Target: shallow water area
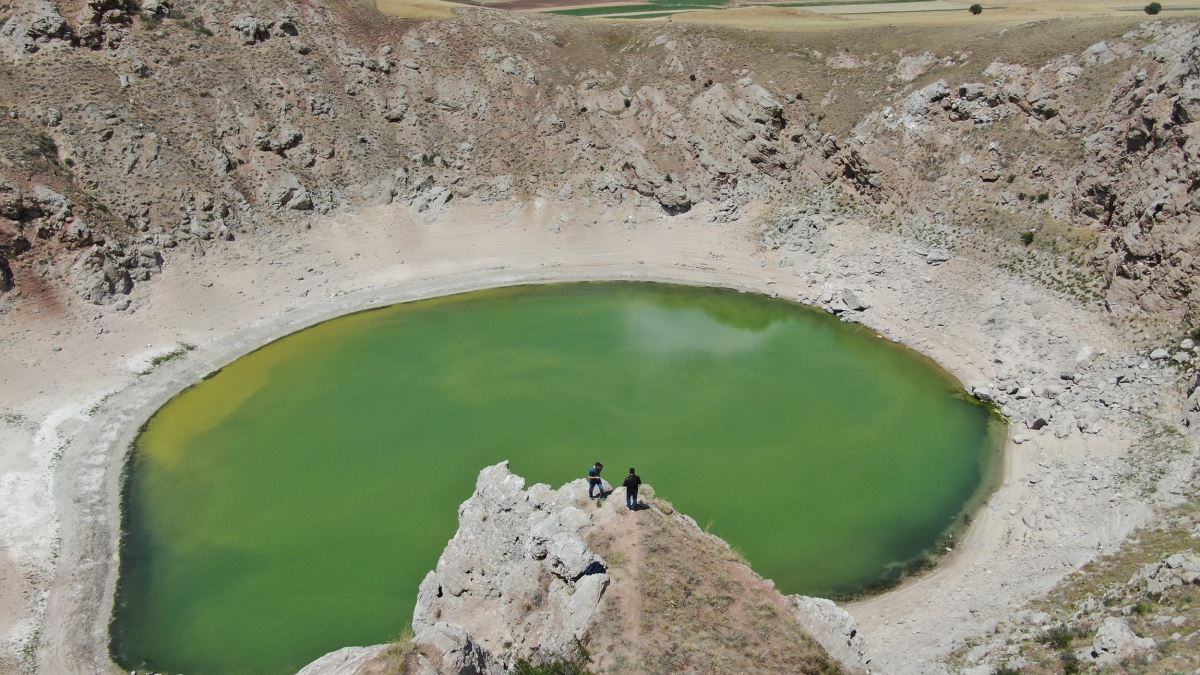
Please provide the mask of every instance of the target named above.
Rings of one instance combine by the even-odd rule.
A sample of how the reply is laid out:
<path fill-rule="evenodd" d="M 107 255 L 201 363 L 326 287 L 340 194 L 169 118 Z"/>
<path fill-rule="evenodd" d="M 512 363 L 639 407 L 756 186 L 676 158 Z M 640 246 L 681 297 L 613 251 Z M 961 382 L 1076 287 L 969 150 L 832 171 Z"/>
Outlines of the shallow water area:
<path fill-rule="evenodd" d="M 824 595 L 864 588 L 926 553 L 981 495 L 998 460 L 1002 426 L 987 410 L 962 396 L 960 384 L 920 355 L 807 307 L 727 290 L 632 283 L 508 287 L 394 306 L 333 320 L 267 345 L 179 395 L 153 416 L 137 443 L 126 491 L 122 570 L 112 634 L 114 656 L 123 667 L 194 673 L 286 673 L 335 648 L 395 640 L 410 618 L 417 586 L 456 529 L 457 505 L 470 496 L 478 469 L 504 459 L 529 481 L 561 485 L 601 459 L 608 480 L 618 484 L 630 465 L 663 497 L 728 541 L 785 593 Z"/>

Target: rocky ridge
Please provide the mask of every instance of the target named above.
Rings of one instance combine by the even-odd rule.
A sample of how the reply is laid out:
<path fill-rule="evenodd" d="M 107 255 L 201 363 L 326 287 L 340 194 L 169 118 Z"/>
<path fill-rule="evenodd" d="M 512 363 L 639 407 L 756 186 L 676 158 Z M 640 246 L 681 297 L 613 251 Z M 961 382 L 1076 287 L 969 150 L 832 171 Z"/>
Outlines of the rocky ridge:
<path fill-rule="evenodd" d="M 405 673 L 498 675 L 509 671 L 519 659 L 541 664 L 575 654 L 576 646 L 588 644 L 611 582 L 607 563 L 587 541 L 596 530 L 622 518 L 625 488 L 619 488 L 599 504 L 586 498 L 586 485 L 581 478 L 556 490 L 539 483 L 526 489 L 524 479 L 512 473 L 505 462 L 481 470 L 472 496 L 459 508 L 459 527 L 433 569 L 421 583 L 412 622 L 414 632 L 411 655 L 404 665 Z M 793 595 L 789 600 L 797 622 L 849 671 L 863 671 L 869 662 L 864 641 L 850 615 L 828 600 Z M 302 670 L 300 675 L 350 675 L 372 672 L 389 655 L 390 644 L 370 647 L 348 647 L 322 657 Z M 669 522 L 693 536 L 711 537 L 686 515 L 670 513 Z"/>
<path fill-rule="evenodd" d="M 1066 246 L 1043 252 L 1032 274 L 1086 300 L 1105 300 L 1111 309 L 1195 323 L 1191 281 L 1196 275 L 1195 133 L 1198 29 L 1194 25 L 1155 23 L 1040 64 L 995 61 L 980 65 L 977 81 L 937 77 L 971 63 L 970 52 L 895 54 L 894 72 L 869 102 L 845 103 L 832 83 L 850 76 L 869 86 L 884 62 L 794 48 L 780 59 L 706 32 L 679 27 L 624 27 L 617 33 L 565 20 L 463 9 L 456 21 L 389 20 L 364 7 L 260 0 L 248 4 L 175 0 L 26 0 L 0 13 L 0 53 L 6 61 L 0 199 L 0 308 L 15 306 L 22 294 L 69 288 L 91 303 L 118 305 L 174 255 L 200 256 L 250 227 L 303 227 L 310 214 L 398 201 L 432 218 L 450 200 L 648 201 L 675 215 L 699 203 L 716 204 L 716 221 L 735 220 L 749 200 L 789 207 L 811 186 L 826 186 L 948 249 L 974 250 L 982 237 L 1017 257 L 1019 236 L 1052 243 L 1064 226 L 1078 229 Z"/>

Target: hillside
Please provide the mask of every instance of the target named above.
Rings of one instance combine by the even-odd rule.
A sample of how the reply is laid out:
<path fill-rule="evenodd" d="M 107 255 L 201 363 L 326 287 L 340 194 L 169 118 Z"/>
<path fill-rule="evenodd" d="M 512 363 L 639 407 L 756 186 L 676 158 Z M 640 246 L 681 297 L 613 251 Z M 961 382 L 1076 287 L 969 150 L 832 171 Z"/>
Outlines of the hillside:
<path fill-rule="evenodd" d="M 823 189 L 875 211 L 880 226 L 905 228 L 947 247 L 981 251 L 1084 301 L 1104 300 L 1113 312 L 1196 323 L 1190 280 L 1195 277 L 1194 195 L 1197 40 L 1193 26 L 1104 19 L 1039 22 L 1010 28 L 915 29 L 901 40 L 868 28 L 844 33 L 743 35 L 704 27 L 599 25 L 464 9 L 455 20 L 415 22 L 379 16 L 370 5 L 255 3 L 55 3 L 31 0 L 3 10 L 4 143 L 0 150 L 0 252 L 4 309 L 36 303 L 54 306 L 59 293 L 121 307 L 174 256 L 201 254 L 246 231 L 299 225 L 310 214 L 401 201 L 422 212 L 451 200 L 653 201 L 667 213 L 681 213 L 700 203 L 717 205 L 717 222 L 736 220 L 748 202 L 786 209 L 822 205 Z M 905 46 L 937 33 L 936 50 Z"/>

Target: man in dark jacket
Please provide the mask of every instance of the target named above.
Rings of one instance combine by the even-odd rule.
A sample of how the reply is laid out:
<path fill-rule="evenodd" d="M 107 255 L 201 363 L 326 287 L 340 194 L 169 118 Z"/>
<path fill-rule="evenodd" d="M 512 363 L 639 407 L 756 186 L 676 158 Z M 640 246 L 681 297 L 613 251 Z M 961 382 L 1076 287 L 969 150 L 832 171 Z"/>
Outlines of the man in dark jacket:
<path fill-rule="evenodd" d="M 606 496 L 604 491 L 603 482 L 600 475 L 604 465 L 597 461 L 593 466 L 588 469 L 587 476 L 589 498 L 596 498 L 595 491 L 599 491 L 599 497 L 602 498 Z"/>
<path fill-rule="evenodd" d="M 631 467 L 629 470 L 629 474 L 625 479 L 623 484 L 627 492 L 626 499 L 627 510 L 635 510 L 638 504 L 638 500 L 637 496 L 639 487 L 641 483 L 641 478 L 636 474 L 635 469 Z"/>

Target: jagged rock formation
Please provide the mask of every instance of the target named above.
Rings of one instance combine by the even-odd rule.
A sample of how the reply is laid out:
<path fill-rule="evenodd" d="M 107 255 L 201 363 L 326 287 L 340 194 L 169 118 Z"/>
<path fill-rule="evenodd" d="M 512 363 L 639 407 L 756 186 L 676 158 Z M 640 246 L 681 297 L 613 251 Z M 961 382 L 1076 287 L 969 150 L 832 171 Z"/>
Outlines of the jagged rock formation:
<path fill-rule="evenodd" d="M 474 493 L 459 509 L 459 527 L 433 569 L 421 583 L 412 623 L 415 634 L 409 646 L 347 647 L 322 657 L 302 670 L 300 675 L 352 675 L 385 671 L 383 664 L 402 661 L 406 673 L 501 675 L 519 659 L 542 662 L 575 654 L 577 644 L 590 644 L 596 637 L 596 624 L 606 601 L 611 579 L 606 561 L 589 543 L 603 528 L 635 528 L 634 521 L 621 522 L 624 501 L 621 487 L 602 503 L 588 500 L 583 480 L 574 481 L 555 490 L 541 483 L 526 489 L 524 479 L 512 473 L 505 462 L 481 470 Z M 849 615 L 828 600 L 796 596 L 786 599 L 771 591 L 815 640 L 849 670 L 865 670 L 869 662 L 861 636 Z M 654 515 L 679 535 L 713 541 L 728 553 L 728 545 L 700 529 L 689 517 L 679 514 L 663 514 L 653 507 L 654 513 L 631 516 L 637 519 Z M 744 570 L 748 576 L 766 584 L 750 571 Z M 703 557 L 703 552 L 691 549 L 692 554 Z"/>
<path fill-rule="evenodd" d="M 1094 256 L 1111 284 L 1109 296 L 1111 301 L 1135 303 L 1150 313 L 1171 313 L 1194 322 L 1197 314 L 1196 280 L 1200 275 L 1200 141 L 1200 30 L 1193 26 L 1172 26 L 1142 51 L 1145 57 L 1126 72 L 1104 106 L 1110 113 L 1098 131 L 1084 139 L 1085 162 L 1073 181 L 1072 210 L 1082 219 L 1113 234 Z"/>
<path fill-rule="evenodd" d="M 1093 249 L 1084 249 L 1103 281 L 1103 296 L 1113 308 L 1143 312 L 1194 324 L 1200 313 L 1194 294 L 1200 225 L 1200 204 L 1197 200 L 1196 123 L 1200 94 L 1200 30 L 1194 25 L 1151 25 L 1037 66 L 996 61 L 983 70 L 984 80 L 971 82 L 936 81 L 914 90 L 899 103 L 863 117 L 840 155 L 844 176 L 859 193 L 881 203 L 945 203 L 951 220 L 977 221 L 983 212 L 994 225 L 1016 217 L 1032 234 L 1047 215 L 1054 220 L 1089 229 L 1099 235 Z M 1112 78 L 1102 86 L 1108 96 L 1096 98 L 1097 77 Z"/>
<path fill-rule="evenodd" d="M 584 197 L 613 203 L 639 194 L 676 214 L 703 200 L 728 202 L 728 210 L 770 190 L 752 177 L 777 175 L 802 159 L 779 131 L 805 112 L 746 77 L 727 84 L 701 81 L 695 74 L 718 43 L 706 38 L 648 40 L 646 58 L 666 61 L 650 72 L 636 59 L 623 72 L 599 71 L 577 42 L 590 40 L 591 28 L 542 20 L 469 14 L 455 23 L 414 24 L 358 15 L 353 8 L 264 1 L 232 8 L 219 3 L 150 3 L 92 2 L 72 21 L 66 3 L 28 2 L 3 21 L 0 40 L 11 69 L 7 115 L 0 119 L 6 139 L 0 189 L 0 258 L 27 267 L 65 258 L 72 266 L 40 274 L 88 277 L 73 284 L 91 302 L 108 303 L 146 277 L 141 250 L 166 259 L 181 252 L 196 255 L 250 227 L 293 220 L 347 206 L 408 202 L 417 213 L 437 209 L 454 198 L 507 199 L 549 191 L 563 200 Z M 38 85 L 46 81 L 78 82 L 83 91 Z"/>
<path fill-rule="evenodd" d="M 526 490 L 524 479 L 511 473 L 506 462 L 481 470 L 474 494 L 459 508 L 459 528 L 432 570 L 421 583 L 412 622 L 415 634 L 405 673 L 501 674 L 517 659 L 545 660 L 571 654 L 577 642 L 584 640 L 609 581 L 604 560 L 590 549 L 585 539 L 589 530 L 616 513 L 611 509 L 594 509 L 581 496 L 587 493 L 580 480 L 555 490 L 539 483 Z M 328 655 L 304 668 L 304 675 L 367 673 L 387 656 L 388 645 L 364 648 L 352 647 Z"/>
<path fill-rule="evenodd" d="M 615 512 L 610 509 L 592 510 L 580 501 L 587 490 L 572 482 L 557 490 L 538 484 L 525 491 L 524 479 L 511 473 L 506 463 L 483 469 L 478 478 L 474 495 L 459 509 L 459 527 L 435 567 L 421 583 L 413 616 L 413 628 L 419 637 L 440 622 L 464 627 L 483 648 L 504 656 L 525 658 L 570 653 L 575 641 L 584 638 L 609 581 L 604 560 L 589 548 L 585 540 L 588 530 Z"/>

